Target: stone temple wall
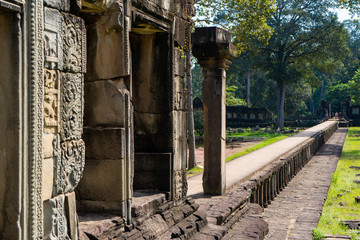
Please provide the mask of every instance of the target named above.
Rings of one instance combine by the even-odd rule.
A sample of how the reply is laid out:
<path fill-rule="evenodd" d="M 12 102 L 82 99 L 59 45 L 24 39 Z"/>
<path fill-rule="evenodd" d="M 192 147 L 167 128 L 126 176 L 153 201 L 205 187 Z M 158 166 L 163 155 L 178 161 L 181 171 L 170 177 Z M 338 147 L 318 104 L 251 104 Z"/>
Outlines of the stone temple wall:
<path fill-rule="evenodd" d="M 167 200 L 181 203 L 186 197 L 186 99 L 184 79 L 184 63 L 183 50 L 186 46 L 185 29 L 187 22 L 194 13 L 192 0 L 57 0 L 29 1 L 0 0 L 0 31 L 2 38 L 0 44 L 0 97 L 2 101 L 0 119 L 0 239 L 78 239 L 77 212 L 109 212 L 122 216 L 131 225 L 131 206 L 134 190 L 166 193 Z"/>
<path fill-rule="evenodd" d="M 84 20 L 70 13 L 70 1 L 56 1 L 44 0 L 44 80 L 43 105 L 44 109 L 43 134 L 43 171 L 42 186 L 44 239 L 64 239 L 68 237 L 75 240 L 77 236 L 76 205 L 75 190 L 83 174 L 85 163 L 85 144 L 82 139 L 83 127 L 84 91 L 84 74 L 86 70 L 86 33 Z"/>

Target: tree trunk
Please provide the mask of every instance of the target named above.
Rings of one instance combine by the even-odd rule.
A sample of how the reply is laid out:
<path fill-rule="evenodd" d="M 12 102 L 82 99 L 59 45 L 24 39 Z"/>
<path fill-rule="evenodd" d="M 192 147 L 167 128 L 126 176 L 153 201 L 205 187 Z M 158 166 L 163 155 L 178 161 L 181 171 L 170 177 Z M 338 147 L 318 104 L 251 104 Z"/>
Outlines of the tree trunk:
<path fill-rule="evenodd" d="M 251 107 L 250 96 L 251 79 L 251 72 L 250 67 L 247 74 L 247 102 L 246 100 L 247 104 L 248 109 L 249 108 Z"/>
<path fill-rule="evenodd" d="M 324 78 L 324 73 L 321 73 L 321 90 L 320 97 L 320 101 L 323 100 L 324 92 L 324 80 L 325 76 Z"/>
<path fill-rule="evenodd" d="M 195 157 L 195 143 L 194 126 L 193 105 L 192 79 L 191 68 L 191 50 L 190 46 L 187 46 L 185 50 L 186 50 L 186 77 L 188 96 L 188 135 L 189 141 L 188 145 L 189 149 L 189 153 L 188 168 L 190 169 L 195 167 L 196 166 Z M 191 24 L 189 24 L 189 25 L 186 29 L 187 41 L 188 45 L 190 45 L 191 35 Z"/>
<path fill-rule="evenodd" d="M 278 105 L 277 120 L 275 128 L 276 129 L 280 130 L 284 128 L 284 114 L 285 96 L 285 82 L 283 79 L 282 82 L 278 84 Z"/>
<path fill-rule="evenodd" d="M 312 86 L 311 91 L 312 96 L 311 94 L 311 100 L 310 107 L 311 115 L 314 116 L 315 114 L 315 106 L 314 93 L 314 89 Z"/>

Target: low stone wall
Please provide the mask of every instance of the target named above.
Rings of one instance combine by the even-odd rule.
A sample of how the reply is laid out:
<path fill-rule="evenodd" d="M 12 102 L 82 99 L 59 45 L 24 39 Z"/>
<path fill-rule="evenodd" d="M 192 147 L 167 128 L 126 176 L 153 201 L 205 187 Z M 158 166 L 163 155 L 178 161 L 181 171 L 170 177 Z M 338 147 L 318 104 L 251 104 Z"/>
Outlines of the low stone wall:
<path fill-rule="evenodd" d="M 257 236 L 257 239 L 263 239 L 267 231 L 267 224 L 260 218 L 249 211 L 253 203 L 258 204 L 262 207 L 266 207 L 290 181 L 309 161 L 326 142 L 338 128 L 338 122 L 335 122 L 328 127 L 317 133 L 311 138 L 296 147 L 255 174 L 248 180 L 232 187 L 226 195 L 222 196 L 222 200 L 215 203 L 209 204 L 208 208 L 204 209 L 207 215 L 207 219 L 210 225 L 203 229 L 191 239 L 205 239 L 210 236 L 218 236 L 218 240 L 225 235 L 225 239 L 246 239 L 250 236 Z M 245 231 L 237 229 L 239 234 L 234 238 L 229 238 L 226 233 L 234 234 L 232 230 L 237 222 L 244 226 L 251 223 L 254 224 L 254 221 L 260 225 L 259 229 L 252 231 L 249 229 Z M 214 226 L 222 227 L 210 230 Z M 200 202 L 198 198 L 197 202 Z"/>
<path fill-rule="evenodd" d="M 314 136 L 280 158 L 280 159 L 273 162 L 262 170 L 254 175 L 251 179 L 241 184 L 245 190 L 251 192 L 250 203 L 256 203 L 265 208 L 276 196 L 291 180 L 308 162 L 326 142 L 338 128 L 338 122 L 335 122 L 327 128 L 315 134 Z"/>

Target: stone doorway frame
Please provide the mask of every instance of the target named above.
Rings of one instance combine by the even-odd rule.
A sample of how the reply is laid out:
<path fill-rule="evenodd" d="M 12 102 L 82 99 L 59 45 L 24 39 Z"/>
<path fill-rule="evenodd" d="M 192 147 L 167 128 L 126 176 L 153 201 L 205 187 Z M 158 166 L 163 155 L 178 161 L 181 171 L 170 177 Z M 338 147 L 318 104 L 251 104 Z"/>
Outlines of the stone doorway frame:
<path fill-rule="evenodd" d="M 174 82 L 175 78 L 174 69 L 174 39 L 173 35 L 174 29 L 172 22 L 165 22 L 167 21 L 157 19 L 149 14 L 136 10 L 132 11 L 132 25 L 138 22 L 144 23 L 154 27 L 159 30 L 164 32 L 167 36 L 168 46 L 168 60 L 169 62 L 167 66 L 168 76 L 167 80 L 169 84 L 170 88 L 169 101 L 170 101 L 169 108 L 169 113 L 170 117 L 169 120 L 171 125 L 171 129 L 174 129 L 174 116 L 170 113 L 173 111 L 174 99 L 175 96 L 174 91 Z M 170 163 L 169 169 L 170 175 L 168 180 L 169 182 L 168 200 L 175 200 L 176 196 L 175 190 L 174 164 L 175 158 L 174 153 L 174 149 L 175 137 L 173 131 L 170 134 L 170 146 L 171 150 Z M 134 151 L 134 162 L 136 161 L 135 156 L 135 148 Z M 131 76 L 133 76 L 133 69 L 131 72 Z M 131 29 L 130 34 L 134 31 Z M 136 178 L 135 173 L 133 178 Z M 134 81 L 134 79 L 131 80 Z M 135 144 L 135 138 L 134 141 Z"/>

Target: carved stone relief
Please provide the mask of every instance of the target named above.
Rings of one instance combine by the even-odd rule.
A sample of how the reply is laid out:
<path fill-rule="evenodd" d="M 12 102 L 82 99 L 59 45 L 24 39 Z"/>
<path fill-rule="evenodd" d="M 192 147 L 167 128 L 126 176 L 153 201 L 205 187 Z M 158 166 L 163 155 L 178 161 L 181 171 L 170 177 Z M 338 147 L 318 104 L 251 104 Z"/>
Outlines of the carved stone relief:
<path fill-rule="evenodd" d="M 44 12 L 45 18 L 44 41 L 45 67 L 49 69 L 57 69 L 62 70 L 63 66 L 63 59 L 62 40 L 63 38 L 61 29 L 62 25 L 62 21 L 60 12 L 54 9 L 44 7 Z"/>
<path fill-rule="evenodd" d="M 62 73 L 61 80 L 61 129 L 60 131 L 61 141 L 78 140 L 81 138 L 83 126 L 83 75 L 81 74 Z"/>
<path fill-rule="evenodd" d="M 59 128 L 59 119 L 60 113 L 59 115 L 60 105 L 60 72 L 57 70 L 53 70 L 45 69 L 44 74 L 44 133 L 57 133 Z"/>
<path fill-rule="evenodd" d="M 67 223 L 64 206 L 65 198 L 64 194 L 57 197 L 44 202 L 44 240 L 68 240 L 70 239 L 68 235 Z"/>
<path fill-rule="evenodd" d="M 174 195 L 175 193 L 174 200 L 176 201 L 180 201 L 185 198 L 186 198 L 188 186 L 187 187 L 186 173 L 183 171 L 175 171 L 173 174 L 174 180 L 174 184 L 175 190 Z"/>
<path fill-rule="evenodd" d="M 62 14 L 63 21 L 62 22 L 63 46 L 64 68 L 65 72 L 66 71 L 77 73 L 85 73 L 86 69 L 86 38 L 85 34 L 86 34 L 84 21 L 80 18 L 69 14 Z"/>
<path fill-rule="evenodd" d="M 61 151 L 60 155 L 57 159 L 55 174 L 55 194 L 66 193 L 74 191 L 82 177 L 85 164 L 85 143 L 81 140 L 74 140 L 70 141 L 64 142 L 60 144 Z"/>

